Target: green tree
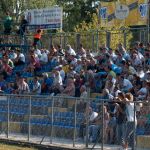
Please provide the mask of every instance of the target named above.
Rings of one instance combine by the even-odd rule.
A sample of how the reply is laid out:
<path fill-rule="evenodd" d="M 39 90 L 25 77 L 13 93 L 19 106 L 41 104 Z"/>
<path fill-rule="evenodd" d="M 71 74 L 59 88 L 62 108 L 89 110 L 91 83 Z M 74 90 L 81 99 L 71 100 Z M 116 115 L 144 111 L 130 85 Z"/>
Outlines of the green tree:
<path fill-rule="evenodd" d="M 63 7 L 64 15 L 63 27 L 64 31 L 73 31 L 76 25 L 77 26 L 79 24 L 83 21 L 86 21 L 84 22 L 88 23 L 92 21 L 91 15 L 96 12 L 96 8 L 98 7 L 98 0 L 62 0 L 64 1 L 60 0 L 57 0 L 57 3 L 58 5 Z"/>

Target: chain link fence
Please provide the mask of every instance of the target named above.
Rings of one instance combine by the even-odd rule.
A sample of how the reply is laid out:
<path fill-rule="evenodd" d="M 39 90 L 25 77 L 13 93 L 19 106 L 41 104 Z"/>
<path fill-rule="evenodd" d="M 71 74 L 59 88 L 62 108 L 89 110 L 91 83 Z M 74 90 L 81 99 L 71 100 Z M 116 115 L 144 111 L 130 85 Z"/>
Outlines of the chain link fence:
<path fill-rule="evenodd" d="M 59 146 L 67 146 L 71 148 L 75 147 L 78 148 L 91 148 L 89 149 L 100 148 L 104 149 L 107 148 L 119 148 L 128 146 L 131 149 L 146 148 L 150 148 L 150 144 L 145 142 L 150 138 L 150 103 L 147 101 L 136 101 L 128 103 L 120 102 L 112 102 L 107 100 L 103 100 L 98 97 L 89 99 L 83 99 L 68 97 L 61 96 L 57 97 L 43 96 L 11 95 L 4 95 L 0 97 L 0 138 L 10 139 L 14 140 L 23 141 L 29 141 L 34 143 L 43 144 L 53 144 Z M 123 116 L 127 113 L 125 108 L 129 107 L 130 111 L 129 120 Z M 123 110 L 119 112 L 119 107 Z"/>
<path fill-rule="evenodd" d="M 38 45 L 39 48 L 44 48 L 49 49 L 52 44 L 56 46 L 57 45 L 61 45 L 61 47 L 65 49 L 67 44 L 70 44 L 77 51 L 81 43 L 85 48 L 85 49 L 89 50 L 93 52 L 97 52 L 99 51 L 99 47 L 101 47 L 105 45 L 114 49 L 115 50 L 117 46 L 118 43 L 123 43 L 124 47 L 128 49 L 130 48 L 135 41 L 139 41 L 145 44 L 146 44 L 150 41 L 148 41 L 148 36 L 150 36 L 148 32 L 148 28 L 144 27 L 139 27 L 141 28 L 124 28 L 116 30 L 117 29 L 107 30 L 93 30 L 84 32 L 80 32 L 56 33 L 45 33 L 43 34 L 40 42 Z M 35 33 L 26 34 L 23 36 L 16 35 L 15 33 L 10 35 L 5 35 L 1 34 L 0 37 L 0 44 L 3 46 L 11 47 L 12 46 L 17 46 L 22 48 L 27 47 L 25 50 L 26 51 L 30 49 L 31 46 L 32 48 L 33 42 L 33 34 Z"/>

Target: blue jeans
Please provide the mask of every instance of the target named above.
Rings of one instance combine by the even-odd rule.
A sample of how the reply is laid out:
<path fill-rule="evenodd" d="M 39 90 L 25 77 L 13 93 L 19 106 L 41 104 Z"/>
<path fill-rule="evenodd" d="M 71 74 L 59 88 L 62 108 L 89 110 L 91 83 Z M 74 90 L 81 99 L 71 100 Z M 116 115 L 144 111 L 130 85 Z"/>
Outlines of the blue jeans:
<path fill-rule="evenodd" d="M 100 129 L 100 125 L 90 125 L 89 128 L 89 138 L 92 139 L 92 142 L 95 142 L 98 136 L 99 131 Z"/>
<path fill-rule="evenodd" d="M 122 144 L 122 140 L 124 140 L 126 135 L 125 131 L 126 132 L 125 128 L 126 130 L 126 124 L 124 123 L 120 124 L 117 124 L 116 133 L 116 138 L 117 144 Z"/>

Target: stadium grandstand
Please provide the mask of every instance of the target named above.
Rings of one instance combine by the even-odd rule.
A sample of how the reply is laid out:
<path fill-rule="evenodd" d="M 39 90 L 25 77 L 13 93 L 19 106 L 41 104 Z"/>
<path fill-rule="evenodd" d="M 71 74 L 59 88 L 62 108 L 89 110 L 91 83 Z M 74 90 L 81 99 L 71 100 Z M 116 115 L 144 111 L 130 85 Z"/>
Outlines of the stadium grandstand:
<path fill-rule="evenodd" d="M 142 147 L 142 143 L 140 138 L 146 137 L 150 140 L 150 50 L 150 43 L 146 43 L 139 41 L 133 41 L 131 45 L 127 50 L 122 43 L 118 43 L 115 50 L 105 44 L 98 48 L 98 52 L 94 53 L 90 50 L 83 47 L 86 46 L 81 43 L 75 48 L 68 43 L 64 46 L 61 44 L 51 44 L 49 48 L 42 45 L 42 29 L 38 29 L 31 37 L 26 36 L 26 32 L 27 20 L 23 17 L 17 34 L 13 35 L 11 32 L 11 18 L 8 13 L 6 17 L 8 22 L 4 24 L 4 33 L 0 38 L 0 127 L 1 133 L 0 138 L 6 137 L 11 139 L 15 138 L 19 140 L 26 138 L 34 143 L 34 139 L 42 143 L 46 140 L 51 140 L 46 143 L 53 143 L 62 145 L 65 143 L 69 145 L 72 141 L 75 148 L 75 142 L 79 150 L 85 144 L 90 145 L 92 150 L 99 144 L 103 146 L 109 144 L 111 149 L 119 149 L 120 147 L 134 149 L 138 144 Z M 147 143 L 148 149 L 150 145 Z"/>

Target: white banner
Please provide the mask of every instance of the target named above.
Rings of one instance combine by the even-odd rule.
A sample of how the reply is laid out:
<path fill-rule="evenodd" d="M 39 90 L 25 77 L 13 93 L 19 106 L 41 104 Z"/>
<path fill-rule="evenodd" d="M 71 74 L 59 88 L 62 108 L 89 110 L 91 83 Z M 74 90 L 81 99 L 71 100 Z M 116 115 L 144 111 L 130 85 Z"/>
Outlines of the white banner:
<path fill-rule="evenodd" d="M 103 18 L 104 20 L 107 19 L 107 7 L 102 7 L 101 9 L 100 7 L 99 14 L 102 20 Z"/>
<path fill-rule="evenodd" d="M 115 14 L 116 18 L 122 20 L 128 17 L 129 13 L 129 9 L 127 5 L 120 4 L 116 6 Z"/>
<path fill-rule="evenodd" d="M 36 27 L 43 29 L 55 29 L 62 28 L 62 23 L 63 13 L 62 8 L 58 7 L 52 7 L 54 8 L 39 9 L 35 9 L 26 11 L 25 14 L 27 21 L 28 19 L 29 25 L 29 26 L 33 28 L 38 28 Z"/>

